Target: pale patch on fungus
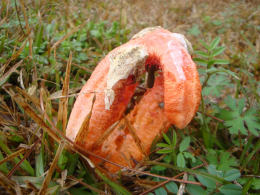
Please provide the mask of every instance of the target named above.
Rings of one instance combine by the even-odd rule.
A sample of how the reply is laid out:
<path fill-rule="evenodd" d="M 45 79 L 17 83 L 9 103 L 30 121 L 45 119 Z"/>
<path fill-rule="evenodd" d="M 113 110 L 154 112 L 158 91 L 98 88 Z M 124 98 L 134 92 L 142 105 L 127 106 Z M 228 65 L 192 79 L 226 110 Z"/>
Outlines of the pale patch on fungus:
<path fill-rule="evenodd" d="M 171 35 L 179 40 L 180 42 L 185 48 L 188 52 L 190 54 L 194 53 L 193 52 L 192 44 L 188 41 L 184 35 L 177 33 L 172 33 Z"/>
<path fill-rule="evenodd" d="M 183 34 L 175 33 L 170 33 L 171 36 L 179 40 L 179 41 L 184 47 L 188 52 L 190 54 L 194 53 L 193 52 L 192 44 L 189 42 Z M 148 27 L 142 30 L 133 36 L 131 39 L 135 39 L 140 38 L 144 36 L 148 33 L 158 29 L 162 29 L 163 28 L 159 26 L 155 26 L 153 27 Z M 167 36 L 169 36 L 169 34 L 164 32 L 160 33 Z"/>
<path fill-rule="evenodd" d="M 138 81 L 138 79 L 144 71 L 145 69 L 145 62 L 148 56 L 148 52 L 144 46 L 138 45 L 130 45 L 132 46 L 123 47 L 118 50 L 112 54 L 109 55 L 110 66 L 109 71 L 107 77 L 107 87 L 105 90 L 105 109 L 109 110 L 111 105 L 112 105 L 115 98 L 115 93 L 113 89 L 112 89 L 115 84 L 119 81 L 123 79 L 127 79 L 130 75 L 133 75 Z"/>
<path fill-rule="evenodd" d="M 142 37 L 148 33 L 155 30 L 159 29 L 163 29 L 159 26 L 156 26 L 152 27 L 148 27 L 142 30 L 133 36 L 131 39 L 136 39 Z"/>

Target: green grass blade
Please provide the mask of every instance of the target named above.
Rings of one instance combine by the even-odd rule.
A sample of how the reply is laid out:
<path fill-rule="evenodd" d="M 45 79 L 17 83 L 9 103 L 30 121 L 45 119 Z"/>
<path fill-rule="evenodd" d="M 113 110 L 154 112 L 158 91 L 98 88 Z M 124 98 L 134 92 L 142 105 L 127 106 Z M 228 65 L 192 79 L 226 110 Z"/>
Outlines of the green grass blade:
<path fill-rule="evenodd" d="M 151 161 L 146 161 L 147 164 L 154 165 L 160 165 L 174 170 L 187 172 L 188 173 L 199 175 L 212 179 L 218 182 L 223 184 L 227 184 L 231 182 L 229 182 L 224 179 L 220 177 L 218 177 L 214 175 L 209 174 L 205 172 L 202 172 L 195 170 L 187 168 L 174 166 L 169 164 L 157 162 Z"/>
<path fill-rule="evenodd" d="M 24 160 L 21 164 L 21 168 L 32 176 L 34 175 L 34 170 L 30 164 L 27 160 Z M 12 152 L 4 142 L 0 139 L 0 147 L 5 153 L 9 155 L 13 153 Z M 20 162 L 20 159 L 17 157 L 12 160 L 16 163 L 16 164 Z M 23 155 L 20 155 L 21 160 L 23 157 Z"/>
<path fill-rule="evenodd" d="M 127 195 L 131 195 L 131 193 L 123 187 L 116 183 L 112 181 L 103 174 L 97 169 L 95 169 L 95 171 L 98 175 L 99 176 L 104 180 L 104 182 L 111 186 L 116 193 L 118 194 Z"/>

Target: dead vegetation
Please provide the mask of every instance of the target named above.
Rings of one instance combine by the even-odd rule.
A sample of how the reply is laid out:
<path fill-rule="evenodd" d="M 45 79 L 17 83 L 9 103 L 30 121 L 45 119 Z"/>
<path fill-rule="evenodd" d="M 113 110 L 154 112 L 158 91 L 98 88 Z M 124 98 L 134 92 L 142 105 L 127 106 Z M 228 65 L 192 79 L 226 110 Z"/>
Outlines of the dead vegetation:
<path fill-rule="evenodd" d="M 176 187 L 180 194 L 185 193 L 194 194 L 191 186 L 198 186 L 207 193 L 213 193 L 203 179 L 192 177 L 199 175 L 217 182 L 216 192 L 224 193 L 223 186 L 235 183 L 240 191 L 254 193 L 259 189 L 259 136 L 255 136 L 250 130 L 251 126 L 246 120 L 243 125 L 248 132 L 248 136 L 242 133 L 230 134 L 227 126 L 223 125 L 227 119 L 221 115 L 223 108 L 227 108 L 224 100 L 228 95 L 245 100 L 244 112 L 255 109 L 259 117 L 260 35 L 260 9 L 258 0 L 252 1 L 223 0 L 219 1 L 203 0 L 168 1 L 164 0 L 144 1 L 133 0 L 127 1 L 120 0 L 106 1 L 60 1 L 2 0 L 0 6 L 0 193 L 13 194 L 120 194 L 173 193 Z M 187 159 L 188 163 L 183 167 L 177 167 L 175 162 L 166 160 L 167 154 L 157 154 L 158 148 L 151 156 L 151 160 L 134 169 L 122 167 L 124 175 L 105 175 L 97 168 L 93 168 L 86 155 L 95 155 L 75 145 L 63 135 L 68 117 L 78 92 L 89 77 L 95 66 L 109 51 L 125 42 L 133 35 L 148 26 L 161 26 L 171 31 L 184 34 L 191 42 L 195 50 L 203 50 L 203 41 L 207 43 L 220 36 L 221 44 L 226 48 L 221 58 L 229 61 L 227 68 L 238 76 L 239 80 L 232 79 L 232 75 L 221 81 L 226 83 L 219 96 L 205 97 L 204 104 L 195 120 L 185 131 L 177 131 L 178 138 L 175 149 L 181 153 L 186 151 L 196 159 L 196 164 Z M 195 170 L 212 164 L 211 153 L 219 157 L 230 156 L 226 160 L 229 164 L 227 169 L 217 167 L 220 171 L 239 170 L 241 174 L 238 181 L 225 181 L 218 175 L 208 175 Z M 214 136 L 208 146 L 203 133 L 205 124 Z M 182 152 L 180 148 L 182 139 L 191 136 L 191 144 Z M 205 66 L 199 65 L 203 77 Z M 174 135 L 175 131 L 171 131 L 169 137 Z M 199 57 L 196 51 L 193 57 Z M 222 86 L 220 82 L 215 88 Z"/>

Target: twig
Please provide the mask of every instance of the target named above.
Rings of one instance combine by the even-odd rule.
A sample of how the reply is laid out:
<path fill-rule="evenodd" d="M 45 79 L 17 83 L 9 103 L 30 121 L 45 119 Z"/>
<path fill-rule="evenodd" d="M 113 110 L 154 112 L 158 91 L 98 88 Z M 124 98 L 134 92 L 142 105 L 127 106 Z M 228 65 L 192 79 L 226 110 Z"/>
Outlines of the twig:
<path fill-rule="evenodd" d="M 89 127 L 90 121 L 92 114 L 93 108 L 95 103 L 96 97 L 95 93 L 92 100 L 92 103 L 90 111 L 87 116 L 84 120 L 79 130 L 75 139 L 75 143 L 84 144 L 86 140 L 84 139 L 88 133 L 89 131 Z"/>
<path fill-rule="evenodd" d="M 15 89 L 28 100 L 31 101 L 40 111 L 40 103 L 39 103 L 37 98 L 28 94 L 26 91 L 18 87 L 15 88 Z"/>
<path fill-rule="evenodd" d="M 165 163 L 159 162 L 150 161 L 146 161 L 146 164 L 149 165 L 159 165 L 164 167 L 169 168 L 173 170 L 183 171 L 188 173 L 201 175 L 207 177 L 207 178 L 211 178 L 219 182 L 220 183 L 228 184 L 232 183 L 228 181 L 221 177 L 214 175 L 204 172 L 202 172 L 188 168 L 182 167 L 177 167 L 173 165 Z"/>
<path fill-rule="evenodd" d="M 206 113 L 204 113 L 200 111 L 198 111 L 199 113 L 204 114 L 209 117 L 222 123 L 226 122 L 225 121 L 221 119 Z"/>
<path fill-rule="evenodd" d="M 104 141 L 113 131 L 115 128 L 119 123 L 119 121 L 117 121 L 114 123 L 108 128 L 107 129 L 99 138 L 93 145 L 92 148 L 95 149 L 99 147 Z"/>
<path fill-rule="evenodd" d="M 178 193 L 177 191 L 177 195 L 183 195 L 183 194 L 185 190 L 185 185 L 186 184 L 182 183 L 179 188 Z M 187 173 L 184 173 L 183 179 L 186 180 L 187 180 Z"/>
<path fill-rule="evenodd" d="M 260 178 L 260 175 L 242 175 L 242 177 L 251 177 Z"/>
<path fill-rule="evenodd" d="M 11 93 L 9 93 L 12 98 L 14 98 L 14 99 L 18 105 L 20 105 L 33 120 L 50 135 L 53 139 L 59 143 L 60 143 L 60 137 L 57 135 L 61 135 L 61 132 L 55 128 L 56 131 L 54 131 L 51 129 L 49 127 L 41 117 L 35 113 L 33 109 L 25 102 L 24 102 L 22 98 L 15 94 Z"/>
<path fill-rule="evenodd" d="M 5 22 L 7 18 L 8 17 L 4 17 L 0 22 L 0 27 L 4 22 L 5 24 Z"/>
<path fill-rule="evenodd" d="M 78 179 L 72 176 L 68 176 L 67 179 L 69 179 L 73 181 L 76 181 L 84 186 L 89 189 L 100 194 L 106 194 L 106 193 L 96 188 L 95 188 L 92 186 L 84 182 L 80 179 Z"/>
<path fill-rule="evenodd" d="M 24 155 L 23 159 L 19 160 L 21 161 L 15 165 L 8 174 L 7 176 L 9 179 L 12 175 L 20 165 L 31 153 L 36 146 L 40 141 L 42 139 L 39 138 L 33 145 L 29 151 Z"/>
<path fill-rule="evenodd" d="M 85 22 L 78 26 L 73 29 L 61 38 L 61 39 L 54 43 L 54 44 L 50 49 L 50 51 L 54 50 L 56 52 L 55 50 L 61 42 L 62 42 L 69 37 L 74 33 L 81 29 L 87 22 L 86 20 Z"/>
<path fill-rule="evenodd" d="M 138 147 L 138 148 L 143 155 L 146 156 L 148 155 L 146 153 L 144 147 L 141 141 L 137 135 L 136 132 L 135 128 L 133 127 L 125 115 L 124 117 L 125 123 L 128 128 L 129 131 L 131 135 L 134 140 L 134 141 Z"/>
<path fill-rule="evenodd" d="M 202 184 L 198 182 L 188 181 L 186 181 L 178 179 L 158 175 L 143 171 L 140 171 L 133 168 L 127 167 L 124 166 L 113 162 L 102 157 L 97 155 L 96 154 L 89 151 L 87 151 L 82 148 L 78 145 L 73 144 L 74 148 L 74 151 L 78 152 L 80 154 L 84 157 L 86 158 L 87 155 L 90 155 L 94 157 L 102 160 L 106 162 L 121 168 L 123 170 L 131 171 L 140 174 L 155 177 L 171 181 L 173 181 L 181 183 L 186 183 L 191 184 L 198 185 L 202 186 Z"/>
<path fill-rule="evenodd" d="M 18 67 L 21 66 L 21 65 L 23 61 L 24 60 L 21 60 L 13 66 L 1 77 L 0 78 L 0 86 L 4 84 L 9 76 L 14 72 L 15 72 Z"/>
<path fill-rule="evenodd" d="M 21 148 L 21 149 L 15 152 L 10 155 L 7 156 L 7 157 L 0 161 L 0 165 L 6 162 L 11 160 L 21 154 L 27 150 L 25 148 Z"/>
<path fill-rule="evenodd" d="M 191 184 L 198 185 L 202 186 L 202 184 L 198 182 L 188 181 L 186 181 L 178 179 L 171 178 L 164 176 L 162 176 L 154 174 L 147 172 L 137 170 L 133 168 L 126 167 L 122 165 L 115 163 L 94 153 L 86 150 L 80 146 L 73 143 L 70 139 L 65 136 L 64 136 L 66 140 L 70 142 L 73 146 L 73 150 L 78 153 L 85 159 L 89 161 L 90 160 L 85 157 L 89 155 L 107 162 L 111 164 L 121 168 L 122 170 L 126 170 L 134 172 L 140 174 L 155 177 L 171 181 L 173 181 L 181 183 L 186 183 Z"/>
<path fill-rule="evenodd" d="M 9 192 L 10 188 L 14 189 L 17 195 L 22 195 L 22 192 L 20 187 L 19 184 L 18 184 L 14 181 L 8 178 L 2 173 L 0 171 L 0 180 L 1 184 L 0 188 L 1 190 L 1 194 L 15 194 L 13 190 Z M 4 188 L 4 189 L 2 188 L 3 186 Z"/>
<path fill-rule="evenodd" d="M 77 67 L 81 69 L 86 71 L 86 72 L 91 74 L 93 71 L 93 70 L 88 68 L 75 63 L 72 63 L 72 65 Z M 64 62 L 65 62 L 67 61 L 62 58 L 57 57 L 58 59 Z"/>
<path fill-rule="evenodd" d="M 17 1 L 16 0 L 14 1 L 15 3 L 15 7 L 17 18 L 18 16 L 19 25 L 24 35 L 25 37 L 26 35 L 22 26 L 21 23 L 20 17 L 18 12 Z"/>
<path fill-rule="evenodd" d="M 144 195 L 149 193 L 153 191 L 162 186 L 163 186 L 169 182 L 171 181 L 169 180 L 165 180 L 167 181 L 164 181 L 155 186 L 144 192 L 139 195 Z M 173 177 L 173 178 L 177 178 L 183 175 L 184 174 L 186 173 L 184 172 L 183 172 L 179 174 Z M 197 166 L 192 168 L 193 170 L 201 167 L 205 165 L 203 164 Z"/>
<path fill-rule="evenodd" d="M 24 41 L 19 49 L 18 48 L 17 52 L 15 48 L 14 50 L 11 57 L 7 60 L 7 61 L 0 69 L 1 72 L 0 73 L 4 72 L 5 70 L 11 62 L 17 58 L 21 53 L 25 47 L 27 42 L 28 41 Z M 26 60 L 26 59 L 27 58 L 23 59 Z"/>
<path fill-rule="evenodd" d="M 23 0 L 20 0 L 21 7 L 23 12 L 24 18 L 26 25 L 27 35 L 29 35 L 29 55 L 32 60 L 33 50 L 32 46 L 33 42 L 31 35 L 31 30 L 29 26 L 29 23 L 28 18 L 26 12 L 25 6 Z"/>
<path fill-rule="evenodd" d="M 67 122 L 67 113 L 68 101 L 68 97 L 66 97 L 68 95 L 69 89 L 70 74 L 72 59 L 72 52 L 70 52 L 69 57 L 67 64 L 65 76 L 65 79 L 63 83 L 62 92 L 62 96 L 66 96 L 64 97 L 66 98 L 61 98 L 59 101 L 58 121 L 58 122 L 62 122 L 62 128 L 65 135 L 66 126 Z"/>
<path fill-rule="evenodd" d="M 61 141 L 57 150 L 55 156 L 51 165 L 46 176 L 39 192 L 38 195 L 45 195 L 48 188 L 48 186 L 50 182 L 52 175 L 54 171 L 59 158 L 64 148 L 65 144 L 65 142 Z"/>
<path fill-rule="evenodd" d="M 78 153 L 85 159 L 89 162 L 90 160 L 86 157 L 89 155 L 99 159 L 116 166 L 122 168 L 120 169 L 131 171 L 139 174 L 146 175 L 163 179 L 182 183 L 187 183 L 197 185 L 203 185 L 198 182 L 179 180 L 181 179 L 176 179 L 158 175 L 147 172 L 137 170 L 133 168 L 126 167 L 106 159 L 92 152 L 88 151 L 82 147 L 76 144 L 62 133 L 62 132 L 58 130 L 50 119 L 47 114 L 46 117 L 47 121 L 49 122 L 53 129 L 50 128 L 41 117 L 38 116 L 32 109 L 32 108 L 23 101 L 20 100 L 22 99 L 16 96 L 14 94 L 13 97 L 18 104 L 22 107 L 24 108 L 24 109 L 32 118 L 37 123 L 53 138 L 59 143 L 63 141 L 64 142 L 70 146 L 71 146 L 74 151 Z"/>
<path fill-rule="evenodd" d="M 93 71 L 93 70 L 87 68 L 82 66 L 75 63 L 72 63 L 72 65 L 73 65 L 81 69 L 82 69 L 91 74 Z"/>

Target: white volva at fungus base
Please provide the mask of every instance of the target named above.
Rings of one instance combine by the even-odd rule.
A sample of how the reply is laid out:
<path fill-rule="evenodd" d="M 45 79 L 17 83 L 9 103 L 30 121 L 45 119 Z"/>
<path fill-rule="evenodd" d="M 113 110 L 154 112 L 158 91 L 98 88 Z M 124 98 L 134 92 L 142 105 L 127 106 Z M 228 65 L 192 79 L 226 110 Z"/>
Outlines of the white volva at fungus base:
<path fill-rule="evenodd" d="M 116 52 L 112 54 L 109 56 L 110 66 L 109 71 L 107 77 L 107 87 L 105 90 L 105 109 L 109 111 L 110 107 L 113 103 L 115 96 L 114 90 L 112 89 L 115 84 L 119 81 L 123 79 L 127 79 L 130 75 L 134 75 L 137 80 L 143 71 L 144 73 L 145 63 L 145 62 L 148 56 L 148 53 L 144 46 L 138 45 L 132 45 L 127 47 L 123 47 Z"/>

